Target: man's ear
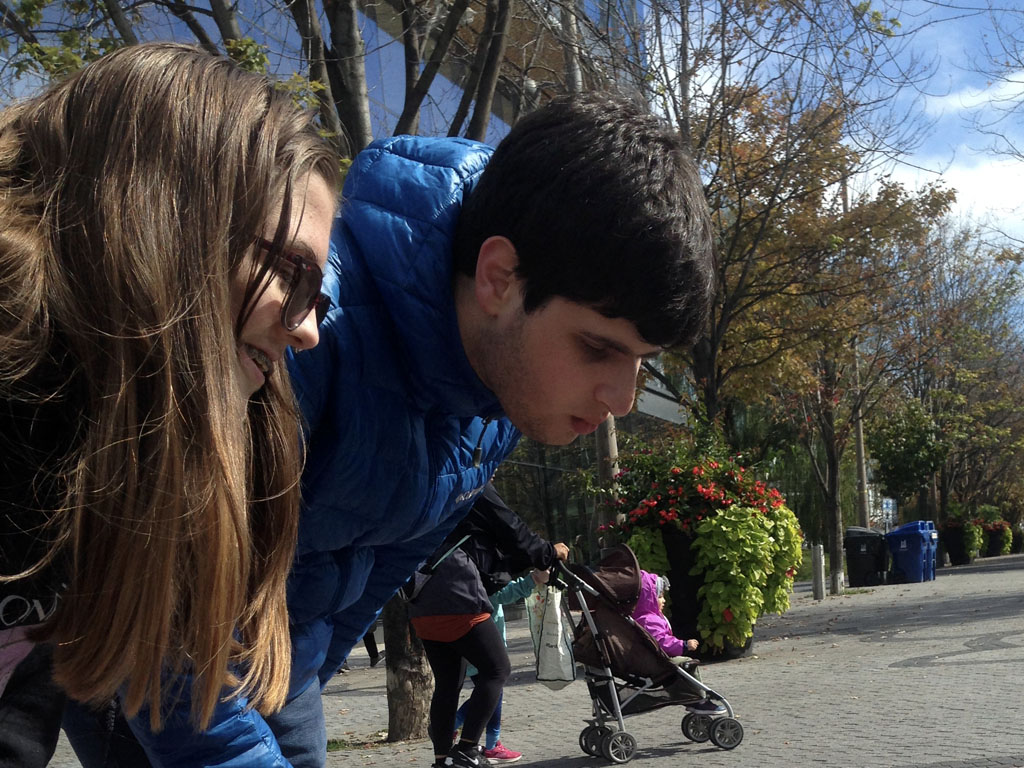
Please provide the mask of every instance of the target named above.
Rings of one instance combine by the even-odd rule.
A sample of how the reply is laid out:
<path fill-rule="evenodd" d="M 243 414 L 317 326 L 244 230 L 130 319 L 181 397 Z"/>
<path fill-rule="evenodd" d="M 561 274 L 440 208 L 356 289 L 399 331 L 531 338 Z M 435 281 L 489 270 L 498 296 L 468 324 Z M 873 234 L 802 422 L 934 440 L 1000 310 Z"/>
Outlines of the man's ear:
<path fill-rule="evenodd" d="M 477 301 L 484 312 L 493 316 L 498 314 L 508 303 L 519 299 L 519 279 L 515 272 L 518 262 L 518 256 L 514 246 L 508 238 L 501 236 L 492 236 L 483 242 L 479 250 L 475 274 L 475 293 Z"/>

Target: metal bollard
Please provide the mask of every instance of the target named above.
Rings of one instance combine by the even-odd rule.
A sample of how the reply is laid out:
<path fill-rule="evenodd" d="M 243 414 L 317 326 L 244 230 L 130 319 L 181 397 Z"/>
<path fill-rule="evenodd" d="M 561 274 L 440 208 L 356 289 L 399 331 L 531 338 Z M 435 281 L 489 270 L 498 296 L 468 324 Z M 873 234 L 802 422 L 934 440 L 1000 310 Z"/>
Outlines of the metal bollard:
<path fill-rule="evenodd" d="M 814 600 L 823 600 L 825 595 L 825 579 L 824 550 L 822 544 L 817 544 L 811 546 L 813 589 L 813 596 Z"/>

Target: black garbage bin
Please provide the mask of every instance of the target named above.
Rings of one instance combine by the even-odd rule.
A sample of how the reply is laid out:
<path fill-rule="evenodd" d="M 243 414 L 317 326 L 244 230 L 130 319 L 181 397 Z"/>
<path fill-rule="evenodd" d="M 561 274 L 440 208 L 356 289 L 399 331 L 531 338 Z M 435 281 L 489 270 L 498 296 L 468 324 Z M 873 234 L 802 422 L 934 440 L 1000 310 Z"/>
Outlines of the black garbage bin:
<path fill-rule="evenodd" d="M 849 587 L 871 586 L 883 584 L 888 566 L 888 549 L 884 533 L 871 528 L 852 526 L 846 529 L 844 540 Z"/>

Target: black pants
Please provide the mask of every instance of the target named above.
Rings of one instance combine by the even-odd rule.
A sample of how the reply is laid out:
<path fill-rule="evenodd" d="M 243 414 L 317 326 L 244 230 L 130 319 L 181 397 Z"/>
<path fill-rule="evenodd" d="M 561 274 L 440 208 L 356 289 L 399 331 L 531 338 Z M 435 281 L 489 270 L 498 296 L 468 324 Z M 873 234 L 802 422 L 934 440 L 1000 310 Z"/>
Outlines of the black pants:
<path fill-rule="evenodd" d="M 363 641 L 364 646 L 369 656 L 371 665 L 375 665 L 379 659 L 379 652 L 373 632 L 373 626 L 364 636 Z"/>
<path fill-rule="evenodd" d="M 47 765 L 56 747 L 65 697 L 63 692 L 52 679 L 51 650 L 48 645 L 37 645 L 25 659 L 17 666 L 0 699 L 0 768 L 35 768 Z"/>
<path fill-rule="evenodd" d="M 466 635 L 452 642 L 422 641 L 427 658 L 435 677 L 435 686 L 430 709 L 430 729 L 435 755 L 447 754 L 450 750 L 460 692 L 464 681 L 466 661 L 472 664 L 479 670 L 468 704 L 461 739 L 477 744 L 502 694 L 502 690 L 511 670 L 506 648 L 496 624 L 489 619 L 474 626 Z"/>

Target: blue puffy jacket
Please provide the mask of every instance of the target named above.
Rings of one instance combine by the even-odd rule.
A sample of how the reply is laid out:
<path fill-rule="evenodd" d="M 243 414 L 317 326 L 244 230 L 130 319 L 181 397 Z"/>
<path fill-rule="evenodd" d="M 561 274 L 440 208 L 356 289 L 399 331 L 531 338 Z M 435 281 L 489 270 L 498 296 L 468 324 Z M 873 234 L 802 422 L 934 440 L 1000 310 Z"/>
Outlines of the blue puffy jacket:
<path fill-rule="evenodd" d="M 520 434 L 503 415 L 497 399 L 477 377 L 463 351 L 454 307 L 451 243 L 464 191 L 477 180 L 493 150 L 472 141 L 401 136 L 375 142 L 355 159 L 346 179 L 342 214 L 333 234 L 324 285 L 334 304 L 321 328 L 319 346 L 289 359 L 293 384 L 309 428 L 297 557 L 287 586 L 293 645 L 291 697 L 334 674 L 392 595 L 453 529 L 501 462 L 516 445 Z M 264 720 L 237 698 L 219 705 L 210 731 L 197 735 L 188 728 L 188 699 L 184 696 L 159 735 L 150 733 L 140 718 L 130 724 L 157 766 L 255 768 L 286 765 Z"/>
<path fill-rule="evenodd" d="M 327 315 L 318 347 L 295 356 L 291 368 L 295 389 L 310 429 L 297 560 L 289 582 L 289 609 L 293 624 L 293 693 L 318 673 L 323 683 L 336 671 L 386 602 L 452 529 L 520 437 L 502 413 L 499 402 L 472 369 L 462 347 L 454 305 L 451 243 L 464 191 L 479 177 L 492 151 L 484 145 L 460 139 L 431 139 L 403 136 L 376 142 L 358 156 L 346 179 L 341 225 L 332 240 L 327 289 L 338 307 Z M 472 458 L 479 447 L 479 466 Z"/>

